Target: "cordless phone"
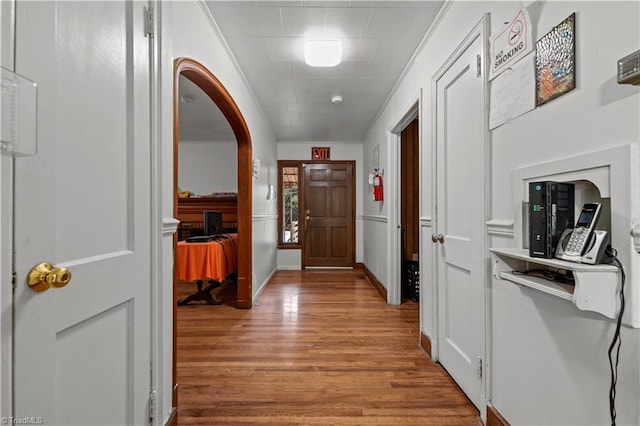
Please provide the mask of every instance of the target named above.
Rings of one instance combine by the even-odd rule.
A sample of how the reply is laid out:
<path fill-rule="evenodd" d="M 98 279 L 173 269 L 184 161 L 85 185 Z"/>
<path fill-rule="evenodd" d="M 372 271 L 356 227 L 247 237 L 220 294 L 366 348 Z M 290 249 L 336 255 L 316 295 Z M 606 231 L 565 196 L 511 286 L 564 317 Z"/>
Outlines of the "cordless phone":
<path fill-rule="evenodd" d="M 595 229 L 600 215 L 601 207 L 600 203 L 593 202 L 584 204 L 577 222 L 565 247 L 563 246 L 564 256 L 571 257 L 581 257 L 584 253 L 590 238 Z"/>

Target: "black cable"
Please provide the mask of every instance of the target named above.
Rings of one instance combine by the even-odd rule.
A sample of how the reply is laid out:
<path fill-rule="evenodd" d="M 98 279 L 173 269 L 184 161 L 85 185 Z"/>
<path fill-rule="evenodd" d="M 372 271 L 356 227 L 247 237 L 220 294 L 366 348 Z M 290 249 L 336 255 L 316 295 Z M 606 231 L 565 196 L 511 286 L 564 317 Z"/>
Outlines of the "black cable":
<path fill-rule="evenodd" d="M 514 270 L 510 271 L 515 275 L 525 275 L 529 276 L 542 278 L 549 281 L 558 282 L 566 284 L 574 284 L 574 278 L 571 271 L 565 271 L 565 273 L 560 272 L 560 269 L 556 270 L 544 269 L 529 269 L 531 270 L 520 271 Z"/>
<path fill-rule="evenodd" d="M 617 251 L 609 246 L 604 253 L 611 258 L 611 262 L 615 264 L 620 269 L 621 275 L 620 304 L 620 309 L 616 323 L 616 327 L 613 338 L 608 350 L 608 355 L 611 374 L 611 382 L 609 394 L 609 398 L 611 425 L 615 426 L 617 413 L 616 412 L 615 405 L 617 378 L 617 371 L 619 360 L 621 341 L 621 324 L 623 315 L 625 308 L 625 301 L 624 290 L 626 278 L 623 266 L 617 257 Z M 615 366 L 612 356 L 614 350 L 615 348 Z"/>

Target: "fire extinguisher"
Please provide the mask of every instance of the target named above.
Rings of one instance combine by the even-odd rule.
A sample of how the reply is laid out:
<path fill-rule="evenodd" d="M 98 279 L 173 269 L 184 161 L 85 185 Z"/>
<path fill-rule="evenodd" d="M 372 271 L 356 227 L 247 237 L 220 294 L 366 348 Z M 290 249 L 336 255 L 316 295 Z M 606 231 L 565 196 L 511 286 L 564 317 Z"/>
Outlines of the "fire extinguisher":
<path fill-rule="evenodd" d="M 379 174 L 375 174 L 373 180 L 373 189 L 374 201 L 383 201 L 383 183 L 382 176 Z"/>

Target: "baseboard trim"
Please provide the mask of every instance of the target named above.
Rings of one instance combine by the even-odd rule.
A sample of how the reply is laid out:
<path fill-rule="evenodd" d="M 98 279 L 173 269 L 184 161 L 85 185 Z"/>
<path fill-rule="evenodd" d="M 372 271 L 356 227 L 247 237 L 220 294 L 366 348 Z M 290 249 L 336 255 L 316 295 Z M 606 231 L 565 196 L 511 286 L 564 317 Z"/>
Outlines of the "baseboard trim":
<path fill-rule="evenodd" d="M 387 301 L 387 291 L 384 286 L 367 267 L 365 264 L 361 264 L 365 276 L 373 286 L 374 286 L 385 302 Z"/>
<path fill-rule="evenodd" d="M 165 422 L 165 426 L 178 426 L 178 420 L 177 409 L 174 407 L 172 410 L 171 414 L 166 423 Z"/>
<path fill-rule="evenodd" d="M 355 262 L 354 265 L 353 269 L 358 270 L 364 270 L 364 264 L 359 262 Z"/>
<path fill-rule="evenodd" d="M 421 333 L 420 344 L 420 345 L 430 358 L 432 358 L 432 348 L 430 338 L 423 333 Z"/>
<path fill-rule="evenodd" d="M 165 425 L 166 426 L 178 426 L 178 391 L 179 385 L 176 383 L 172 391 L 172 403 L 173 409 L 172 407 L 171 413 Z"/>
<path fill-rule="evenodd" d="M 510 426 L 510 424 L 493 406 L 487 405 L 487 421 L 486 426 Z"/>

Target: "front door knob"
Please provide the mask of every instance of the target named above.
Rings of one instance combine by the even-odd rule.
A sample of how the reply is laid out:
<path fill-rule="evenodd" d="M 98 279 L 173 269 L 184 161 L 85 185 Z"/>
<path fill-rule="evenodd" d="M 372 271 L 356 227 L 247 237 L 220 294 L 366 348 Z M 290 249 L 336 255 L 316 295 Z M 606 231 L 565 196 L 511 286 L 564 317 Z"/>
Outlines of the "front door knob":
<path fill-rule="evenodd" d="M 432 234 L 431 238 L 432 240 L 432 242 L 436 243 L 438 242 L 443 243 L 444 241 L 444 236 L 441 234 Z"/>
<path fill-rule="evenodd" d="M 42 292 L 47 290 L 52 287 L 59 288 L 66 286 L 71 279 L 71 273 L 67 268 L 61 267 L 55 267 L 50 263 L 42 263 L 32 268 L 27 277 L 27 283 L 30 289 L 37 292 Z"/>

